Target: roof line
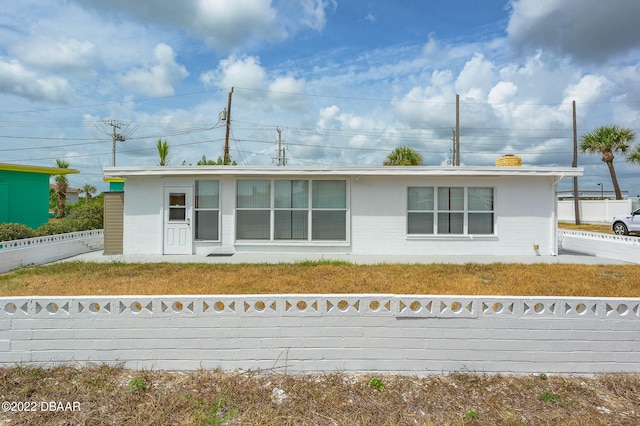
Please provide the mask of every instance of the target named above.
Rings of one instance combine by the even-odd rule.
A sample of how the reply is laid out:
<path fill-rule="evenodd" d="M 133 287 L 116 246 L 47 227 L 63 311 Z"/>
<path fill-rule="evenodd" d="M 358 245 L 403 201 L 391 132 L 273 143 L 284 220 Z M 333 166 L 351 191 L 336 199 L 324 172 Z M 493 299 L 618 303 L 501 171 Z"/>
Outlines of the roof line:
<path fill-rule="evenodd" d="M 81 172 L 75 169 L 67 169 L 50 167 L 46 167 L 25 165 L 18 165 L 12 164 L 0 163 L 0 170 L 7 171 L 25 172 L 34 173 L 40 173 L 52 175 L 57 175 L 76 174 Z"/>

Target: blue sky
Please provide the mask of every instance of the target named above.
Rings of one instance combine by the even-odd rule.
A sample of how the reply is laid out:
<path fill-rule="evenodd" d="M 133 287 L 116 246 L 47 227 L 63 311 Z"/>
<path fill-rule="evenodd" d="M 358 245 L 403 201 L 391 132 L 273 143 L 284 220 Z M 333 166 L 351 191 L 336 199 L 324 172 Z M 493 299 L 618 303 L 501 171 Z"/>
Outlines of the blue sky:
<path fill-rule="evenodd" d="M 501 154 L 521 154 L 524 165 L 571 166 L 572 154 L 571 101 L 576 100 L 579 135 L 608 123 L 640 130 L 640 29 L 634 20 L 640 15 L 640 2 L 633 0 L 419 0 L 388 1 L 302 0 L 148 0 L 140 3 L 127 0 L 28 0 L 3 3 L 0 33 L 0 162 L 51 166 L 61 157 L 82 173 L 70 177 L 73 186 L 91 183 L 104 191 L 101 168 L 111 165 L 111 140 L 104 120 L 128 122 L 127 141 L 118 144 L 117 165 L 157 165 L 156 139 L 166 137 L 171 147 L 170 164 L 194 164 L 204 155 L 215 160 L 223 151 L 225 128 L 218 118 L 233 86 L 231 155 L 239 164 L 272 166 L 276 153 L 277 129 L 281 129 L 290 165 L 379 165 L 394 147 L 408 144 L 423 154 L 426 165 L 446 165 L 451 158 L 451 137 L 455 122 L 455 94 L 461 98 L 461 164 L 473 166 L 492 165 Z M 585 168 L 581 189 L 612 188 L 607 168 L 596 155 L 580 155 L 579 165 Z M 614 161 L 622 189 L 640 195 L 640 169 L 618 156 Z M 570 188 L 569 179 L 560 188 Z"/>

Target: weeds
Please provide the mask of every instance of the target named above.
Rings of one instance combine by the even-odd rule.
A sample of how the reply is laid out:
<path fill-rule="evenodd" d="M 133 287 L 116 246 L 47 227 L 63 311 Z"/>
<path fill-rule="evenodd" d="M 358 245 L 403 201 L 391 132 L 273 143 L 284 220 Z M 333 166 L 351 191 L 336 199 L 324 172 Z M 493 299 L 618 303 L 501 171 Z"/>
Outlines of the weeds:
<path fill-rule="evenodd" d="M 590 377 L 549 377 L 543 381 L 536 375 L 523 376 L 467 374 L 433 375 L 425 377 L 386 375 L 382 378 L 335 373 L 314 375 L 287 375 L 256 372 L 225 372 L 217 370 L 203 370 L 188 372 L 131 371 L 118 366 L 53 367 L 46 368 L 19 365 L 9 368 L 0 368 L 0 393 L 6 401 L 34 401 L 79 402 L 82 410 L 73 412 L 0 412 L 0 424 L 30 425 L 93 424 L 125 424 L 129 425 L 158 424 L 212 425 L 233 424 L 287 425 L 298 424 L 382 425 L 447 424 L 502 425 L 545 424 L 563 425 L 592 424 L 640 425 L 639 404 L 640 375 L 609 375 Z M 273 389 L 285 389 L 287 397 L 282 403 L 275 403 L 270 396 Z M 384 392 L 371 391 L 384 383 Z"/>
<path fill-rule="evenodd" d="M 197 399 L 193 397 L 187 396 L 186 398 L 189 402 L 192 409 L 191 416 L 193 418 L 197 425 L 215 426 L 224 424 L 235 417 L 237 414 L 237 410 L 230 405 L 228 400 L 224 399 L 220 399 L 215 402 Z"/>
<path fill-rule="evenodd" d="M 385 385 L 383 381 L 380 379 L 373 377 L 368 381 L 368 386 L 374 389 L 379 391 L 383 391 Z"/>
<path fill-rule="evenodd" d="M 561 400 L 560 396 L 550 391 L 544 391 L 538 398 L 542 401 L 553 403 L 557 405 L 559 405 L 559 404 Z"/>
<path fill-rule="evenodd" d="M 478 415 L 476 411 L 472 409 L 468 409 L 465 413 L 465 419 L 470 420 L 477 419 L 478 417 Z"/>
<path fill-rule="evenodd" d="M 310 267 L 323 266 L 327 265 L 334 266 L 343 266 L 352 265 L 352 263 L 347 261 L 338 260 L 324 259 L 319 260 L 305 260 L 294 263 L 299 266 Z"/>
<path fill-rule="evenodd" d="M 130 381 L 128 385 L 128 389 L 133 392 L 143 391 L 148 389 L 149 385 L 146 379 L 142 377 L 136 377 Z"/>

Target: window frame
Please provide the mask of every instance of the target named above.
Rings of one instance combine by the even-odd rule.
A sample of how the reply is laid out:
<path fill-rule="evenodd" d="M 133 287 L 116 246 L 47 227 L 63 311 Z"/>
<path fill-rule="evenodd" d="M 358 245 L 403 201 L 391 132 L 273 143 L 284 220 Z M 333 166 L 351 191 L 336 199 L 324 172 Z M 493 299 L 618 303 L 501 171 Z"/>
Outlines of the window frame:
<path fill-rule="evenodd" d="M 350 245 L 350 183 L 348 178 L 310 178 L 293 177 L 236 178 L 236 205 L 234 210 L 235 222 L 234 239 L 236 244 L 303 245 Z M 238 211 L 258 210 L 269 211 L 269 238 L 260 239 L 238 238 Z M 341 211 L 344 216 L 345 226 L 343 239 L 314 239 L 313 223 L 314 213 L 324 211 Z M 270 206 L 262 208 L 238 207 L 238 194 L 239 182 L 251 180 L 268 182 L 270 190 Z M 313 200 L 313 184 L 318 181 L 335 181 L 344 182 L 345 193 L 344 208 L 337 208 L 315 207 Z M 287 181 L 291 182 L 302 181 L 306 182 L 307 198 L 306 207 L 276 207 L 276 181 Z M 276 238 L 276 212 L 306 212 L 306 238 Z"/>
<path fill-rule="evenodd" d="M 495 186 L 437 186 L 407 186 L 407 199 L 406 208 L 407 210 L 405 231 L 407 239 L 497 239 L 498 234 L 497 232 L 496 199 L 497 190 Z M 439 190 L 450 188 L 463 188 L 463 208 L 449 208 L 450 204 L 445 209 L 441 209 L 439 205 Z M 432 189 L 432 200 L 433 204 L 431 209 L 425 209 L 411 208 L 410 203 L 410 191 L 415 188 L 425 188 Z M 470 209 L 469 204 L 470 189 L 491 189 L 491 210 Z M 439 214 L 462 214 L 463 221 L 462 228 L 462 233 L 442 233 L 439 229 Z M 477 214 L 491 215 L 491 233 L 469 233 L 469 216 Z M 432 233 L 428 233 L 410 232 L 411 223 L 410 216 L 422 214 L 432 215 Z"/>

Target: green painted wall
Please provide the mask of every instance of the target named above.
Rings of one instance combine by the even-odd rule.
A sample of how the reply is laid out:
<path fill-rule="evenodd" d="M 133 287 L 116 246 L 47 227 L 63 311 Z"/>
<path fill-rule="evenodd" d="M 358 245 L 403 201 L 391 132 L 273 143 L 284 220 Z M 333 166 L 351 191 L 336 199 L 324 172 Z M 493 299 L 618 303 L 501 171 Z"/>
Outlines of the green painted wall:
<path fill-rule="evenodd" d="M 124 190 L 124 182 L 109 182 L 109 191 L 112 192 L 123 192 Z"/>
<path fill-rule="evenodd" d="M 34 229 L 40 226 L 48 221 L 49 197 L 49 181 L 50 175 L 45 173 L 38 173 L 0 170 L 0 223 L 22 223 Z"/>

